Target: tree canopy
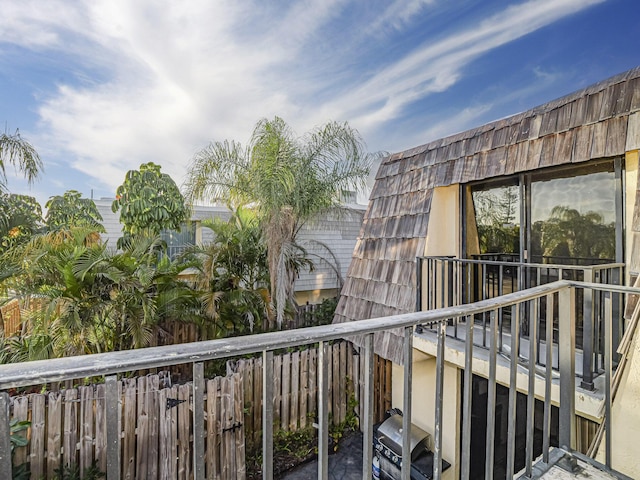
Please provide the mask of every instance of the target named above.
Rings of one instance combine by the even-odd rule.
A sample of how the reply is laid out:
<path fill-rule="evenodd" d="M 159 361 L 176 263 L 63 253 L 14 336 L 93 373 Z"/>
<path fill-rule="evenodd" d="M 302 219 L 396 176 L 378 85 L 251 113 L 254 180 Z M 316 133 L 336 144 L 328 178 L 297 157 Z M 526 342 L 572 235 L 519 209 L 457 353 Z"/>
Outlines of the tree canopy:
<path fill-rule="evenodd" d="M 81 197 L 81 193 L 75 190 L 70 190 L 61 195 L 51 196 L 45 206 L 48 210 L 45 218 L 45 222 L 49 230 L 56 230 L 64 228 L 77 227 L 88 227 L 102 233 L 106 231 L 101 223 L 103 219 L 98 210 L 93 200 Z"/>
<path fill-rule="evenodd" d="M 162 173 L 159 165 L 150 162 L 141 165 L 139 170 L 131 170 L 127 172 L 123 184 L 118 187 L 116 193 L 116 198 L 112 204 L 113 213 L 120 211 L 120 221 L 126 234 L 133 235 L 145 232 L 152 236 L 158 235 L 162 229 L 180 230 L 181 223 L 186 220 L 188 213 L 183 197 L 173 179 L 167 173 Z"/>
<path fill-rule="evenodd" d="M 286 302 L 293 300 L 293 285 L 296 273 L 296 264 L 293 260 L 300 252 L 295 243 L 296 236 L 302 224 L 338 204 L 344 191 L 363 190 L 373 157 L 366 153 L 364 144 L 358 132 L 346 123 L 330 122 L 298 137 L 284 120 L 276 116 L 273 120 L 263 119 L 257 123 L 246 150 L 236 141 L 213 142 L 195 155 L 190 166 L 185 185 L 186 198 L 191 204 L 199 200 L 223 201 L 233 208 L 248 204 L 257 211 L 267 246 L 272 300 L 275 304 L 278 324 L 282 323 Z"/>

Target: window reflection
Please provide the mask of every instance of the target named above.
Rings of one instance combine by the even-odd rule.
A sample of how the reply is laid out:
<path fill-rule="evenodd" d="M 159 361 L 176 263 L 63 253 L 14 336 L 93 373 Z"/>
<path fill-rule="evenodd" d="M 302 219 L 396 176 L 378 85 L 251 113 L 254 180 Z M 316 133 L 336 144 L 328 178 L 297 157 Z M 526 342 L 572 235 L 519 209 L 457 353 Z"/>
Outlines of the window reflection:
<path fill-rule="evenodd" d="M 611 170 L 566 177 L 533 181 L 531 185 L 532 198 L 531 237 L 532 261 L 536 263 L 587 264 L 615 262 L 615 175 Z"/>
<path fill-rule="evenodd" d="M 477 249 L 481 255 L 492 254 L 506 254 L 519 255 L 520 221 L 520 205 L 519 190 L 516 185 L 508 185 L 491 188 L 477 189 L 472 190 L 473 205 L 475 212 L 475 226 L 477 230 Z"/>

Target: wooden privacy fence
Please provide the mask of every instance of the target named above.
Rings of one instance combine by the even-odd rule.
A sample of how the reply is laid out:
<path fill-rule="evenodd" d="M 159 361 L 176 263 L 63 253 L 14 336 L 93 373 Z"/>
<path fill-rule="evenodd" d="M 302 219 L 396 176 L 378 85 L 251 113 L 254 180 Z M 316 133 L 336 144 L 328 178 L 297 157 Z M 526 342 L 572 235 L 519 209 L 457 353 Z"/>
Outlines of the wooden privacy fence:
<path fill-rule="evenodd" d="M 274 410 L 274 429 L 294 431 L 312 424 L 316 418 L 318 401 L 317 394 L 318 364 L 318 352 L 316 347 L 273 356 Z M 327 358 L 328 366 L 328 391 L 327 406 L 332 423 L 336 425 L 345 420 L 350 413 L 357 415 L 358 419 L 362 418 L 363 406 L 361 400 L 364 396 L 364 357 L 360 355 L 350 342 L 344 341 L 329 345 Z M 259 446 L 262 424 L 262 358 L 250 358 L 227 362 L 227 374 L 237 374 L 241 377 L 244 387 L 244 421 L 247 440 Z M 391 408 L 391 362 L 376 356 L 374 375 L 374 422 L 381 421 L 385 411 Z M 352 407 L 356 411 L 348 412 L 350 400 L 357 402 Z"/>
<path fill-rule="evenodd" d="M 192 387 L 190 383 L 172 386 L 168 374 L 155 374 L 119 381 L 122 479 L 187 480 L 193 476 L 193 438 Z M 14 465 L 30 462 L 32 480 L 54 479 L 54 471 L 62 465 L 77 465 L 81 472 L 95 461 L 102 472 L 106 471 L 106 425 L 105 384 L 98 384 L 42 394 L 31 394 L 12 397 L 12 418 L 31 421 L 28 446 L 15 449 Z M 262 425 L 262 357 L 227 362 L 227 377 L 216 377 L 206 381 L 205 398 L 205 469 L 207 478 L 220 480 L 245 478 L 245 434 L 249 449 L 260 445 Z M 315 421 L 317 410 L 318 348 L 310 348 L 274 356 L 274 428 L 291 431 L 309 426 Z M 350 342 L 343 341 L 328 346 L 328 411 L 334 425 L 344 421 L 351 412 L 361 418 L 364 389 L 364 360 Z M 374 422 L 381 421 L 385 411 L 391 407 L 391 363 L 377 356 L 374 371 Z"/>
<path fill-rule="evenodd" d="M 14 336 L 20 333 L 22 325 L 21 320 L 20 304 L 18 300 L 13 299 L 0 307 L 0 318 L 2 321 L 2 328 L 5 337 L 9 337 Z"/>
<path fill-rule="evenodd" d="M 193 478 L 191 384 L 168 386 L 158 374 L 120 381 L 121 474 L 123 479 L 168 480 Z M 54 478 L 54 471 L 62 465 L 78 465 L 81 472 L 95 461 L 102 472 L 106 471 L 106 444 L 105 385 L 101 384 L 42 394 L 33 394 L 14 397 L 12 401 L 12 418 L 32 421 L 28 433 L 29 445 L 15 449 L 14 466 L 29 461 L 31 465 L 31 479 Z M 216 377 L 206 382 L 205 401 L 205 467 L 207 477 L 223 480 L 246 478 L 242 401 L 244 397 L 242 380 L 236 374 L 225 377 Z"/>

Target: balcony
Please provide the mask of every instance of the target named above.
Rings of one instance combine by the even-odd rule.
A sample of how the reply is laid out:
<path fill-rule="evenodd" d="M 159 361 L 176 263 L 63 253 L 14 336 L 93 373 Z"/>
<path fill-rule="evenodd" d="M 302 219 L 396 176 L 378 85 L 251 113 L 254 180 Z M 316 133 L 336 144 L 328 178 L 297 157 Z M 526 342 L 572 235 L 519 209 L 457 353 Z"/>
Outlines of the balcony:
<path fill-rule="evenodd" d="M 459 305 L 498 297 L 505 294 L 560 280 L 578 281 L 590 283 L 620 285 L 624 274 L 624 263 L 615 263 L 581 266 L 573 259 L 544 258 L 545 262 L 571 260 L 570 264 L 539 263 L 524 263 L 516 261 L 512 254 L 486 254 L 473 259 L 460 259 L 449 257 L 424 257 L 418 259 L 418 287 L 417 309 L 428 310 Z M 593 392 L 595 387 L 594 379 L 602 374 L 604 367 L 603 324 L 605 300 L 605 291 L 586 289 L 578 289 L 576 295 L 576 322 L 577 374 L 581 377 L 580 387 Z M 557 307 L 552 308 L 547 316 L 544 300 L 539 311 L 519 312 L 520 325 L 517 330 L 520 338 L 519 354 L 526 357 L 530 338 L 536 343 L 536 364 L 544 367 L 546 346 L 551 344 L 553 369 L 557 371 L 558 353 L 557 341 L 558 329 L 558 314 Z M 611 297 L 614 320 L 612 324 L 612 349 L 616 351 L 623 333 L 623 322 L 624 296 L 615 293 Z M 513 316 L 508 308 L 497 311 L 498 353 L 502 354 L 509 344 L 510 327 Z M 474 317 L 474 345 L 487 349 L 490 332 L 488 315 L 485 313 Z M 456 319 L 448 324 L 447 335 L 464 341 L 466 332 Z M 544 337 L 547 323 L 551 329 L 551 339 L 548 343 Z M 614 365 L 619 359 L 614 352 Z M 538 320 L 530 324 L 532 315 Z"/>
<path fill-rule="evenodd" d="M 480 349 L 474 341 L 478 318 L 487 317 L 485 338 L 488 367 L 487 423 L 481 429 L 486 438 L 485 478 L 494 478 L 496 394 L 500 371 L 506 369 L 509 376 L 508 418 L 515 418 L 518 372 L 523 370 L 528 379 L 526 452 L 521 467 L 516 461 L 515 425 L 509 424 L 505 470 L 507 478 L 547 478 L 552 467 L 568 469 L 573 465 L 589 465 L 610 478 L 629 478 L 611 471 L 613 443 L 611 415 L 614 356 L 612 346 L 615 296 L 640 293 L 640 289 L 570 280 L 557 281 L 462 305 L 449 306 L 428 311 L 341 324 L 293 330 L 219 340 L 0 366 L 0 478 L 12 478 L 10 442 L 11 399 L 8 389 L 100 376 L 105 377 L 106 471 L 108 480 L 124 478 L 122 460 L 122 417 L 117 386 L 119 374 L 183 364 L 192 364 L 191 403 L 190 416 L 181 416 L 180 421 L 189 423 L 189 468 L 194 479 L 210 478 L 205 459 L 208 429 L 214 428 L 205 419 L 204 376 L 203 361 L 261 352 L 264 366 L 262 373 L 262 477 L 273 479 L 273 403 L 265 400 L 274 397 L 271 366 L 274 350 L 318 343 L 319 374 L 317 379 L 318 479 L 328 479 L 329 421 L 327 406 L 329 365 L 326 359 L 329 341 L 358 337 L 363 358 L 365 384 L 359 428 L 363 431 L 362 479 L 370 479 L 372 474 L 373 390 L 374 367 L 373 334 L 390 329 L 402 329 L 404 342 L 403 392 L 412 392 L 412 386 L 418 381 L 412 370 L 416 326 L 433 333 L 436 347 L 436 376 L 432 391 L 435 408 L 430 412 L 435 426 L 432 432 L 434 460 L 433 478 L 442 479 L 444 429 L 443 425 L 445 349 L 461 340 L 447 337 L 453 327 L 465 332 L 463 348 L 464 369 L 461 390 L 461 439 L 459 456 L 445 459 L 452 464 L 452 472 L 464 479 L 471 478 L 472 394 L 473 359 Z M 593 311 L 601 328 L 603 396 L 602 449 L 603 465 L 575 452 L 576 434 L 576 299 L 590 296 L 601 299 L 601 307 Z M 527 360 L 508 352 L 523 352 L 520 332 L 527 324 L 530 338 L 537 338 L 538 312 L 547 318 L 554 314 L 554 329 L 546 322 L 542 344 L 556 344 L 555 349 L 538 349 L 538 341 L 527 342 Z M 412 395 L 406 394 L 403 401 L 402 458 L 410 459 L 410 429 L 412 413 L 423 407 L 412 404 Z M 533 411 L 536 396 L 544 402 L 542 458 L 534 454 Z M 559 404 L 559 431 L 558 446 L 551 441 L 551 403 Z M 402 479 L 409 479 L 410 463 L 408 459 L 402 463 Z M 510 332 L 499 342 L 501 330 L 508 322 Z M 552 375 L 554 351 L 557 356 L 558 375 Z M 499 346 L 509 346 L 499 356 Z M 544 363 L 528 360 L 544 358 Z"/>

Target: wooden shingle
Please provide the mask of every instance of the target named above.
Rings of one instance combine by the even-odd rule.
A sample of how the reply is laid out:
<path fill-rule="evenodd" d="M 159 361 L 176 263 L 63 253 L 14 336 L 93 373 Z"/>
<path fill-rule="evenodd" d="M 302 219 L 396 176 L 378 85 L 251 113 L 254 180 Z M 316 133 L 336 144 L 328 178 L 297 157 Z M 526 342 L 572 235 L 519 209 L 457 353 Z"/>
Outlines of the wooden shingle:
<path fill-rule="evenodd" d="M 395 154 L 384 160 L 380 166 L 341 296 L 334 321 L 339 322 L 414 311 L 415 303 L 415 256 L 424 254 L 434 187 L 481 180 L 573 162 L 577 163 L 623 155 L 625 151 L 640 148 L 640 71 L 639 67 L 525 112 Z M 402 330 L 374 335 L 375 352 L 397 363 L 402 363 Z M 634 209 L 633 227 L 640 231 L 640 193 Z"/>

